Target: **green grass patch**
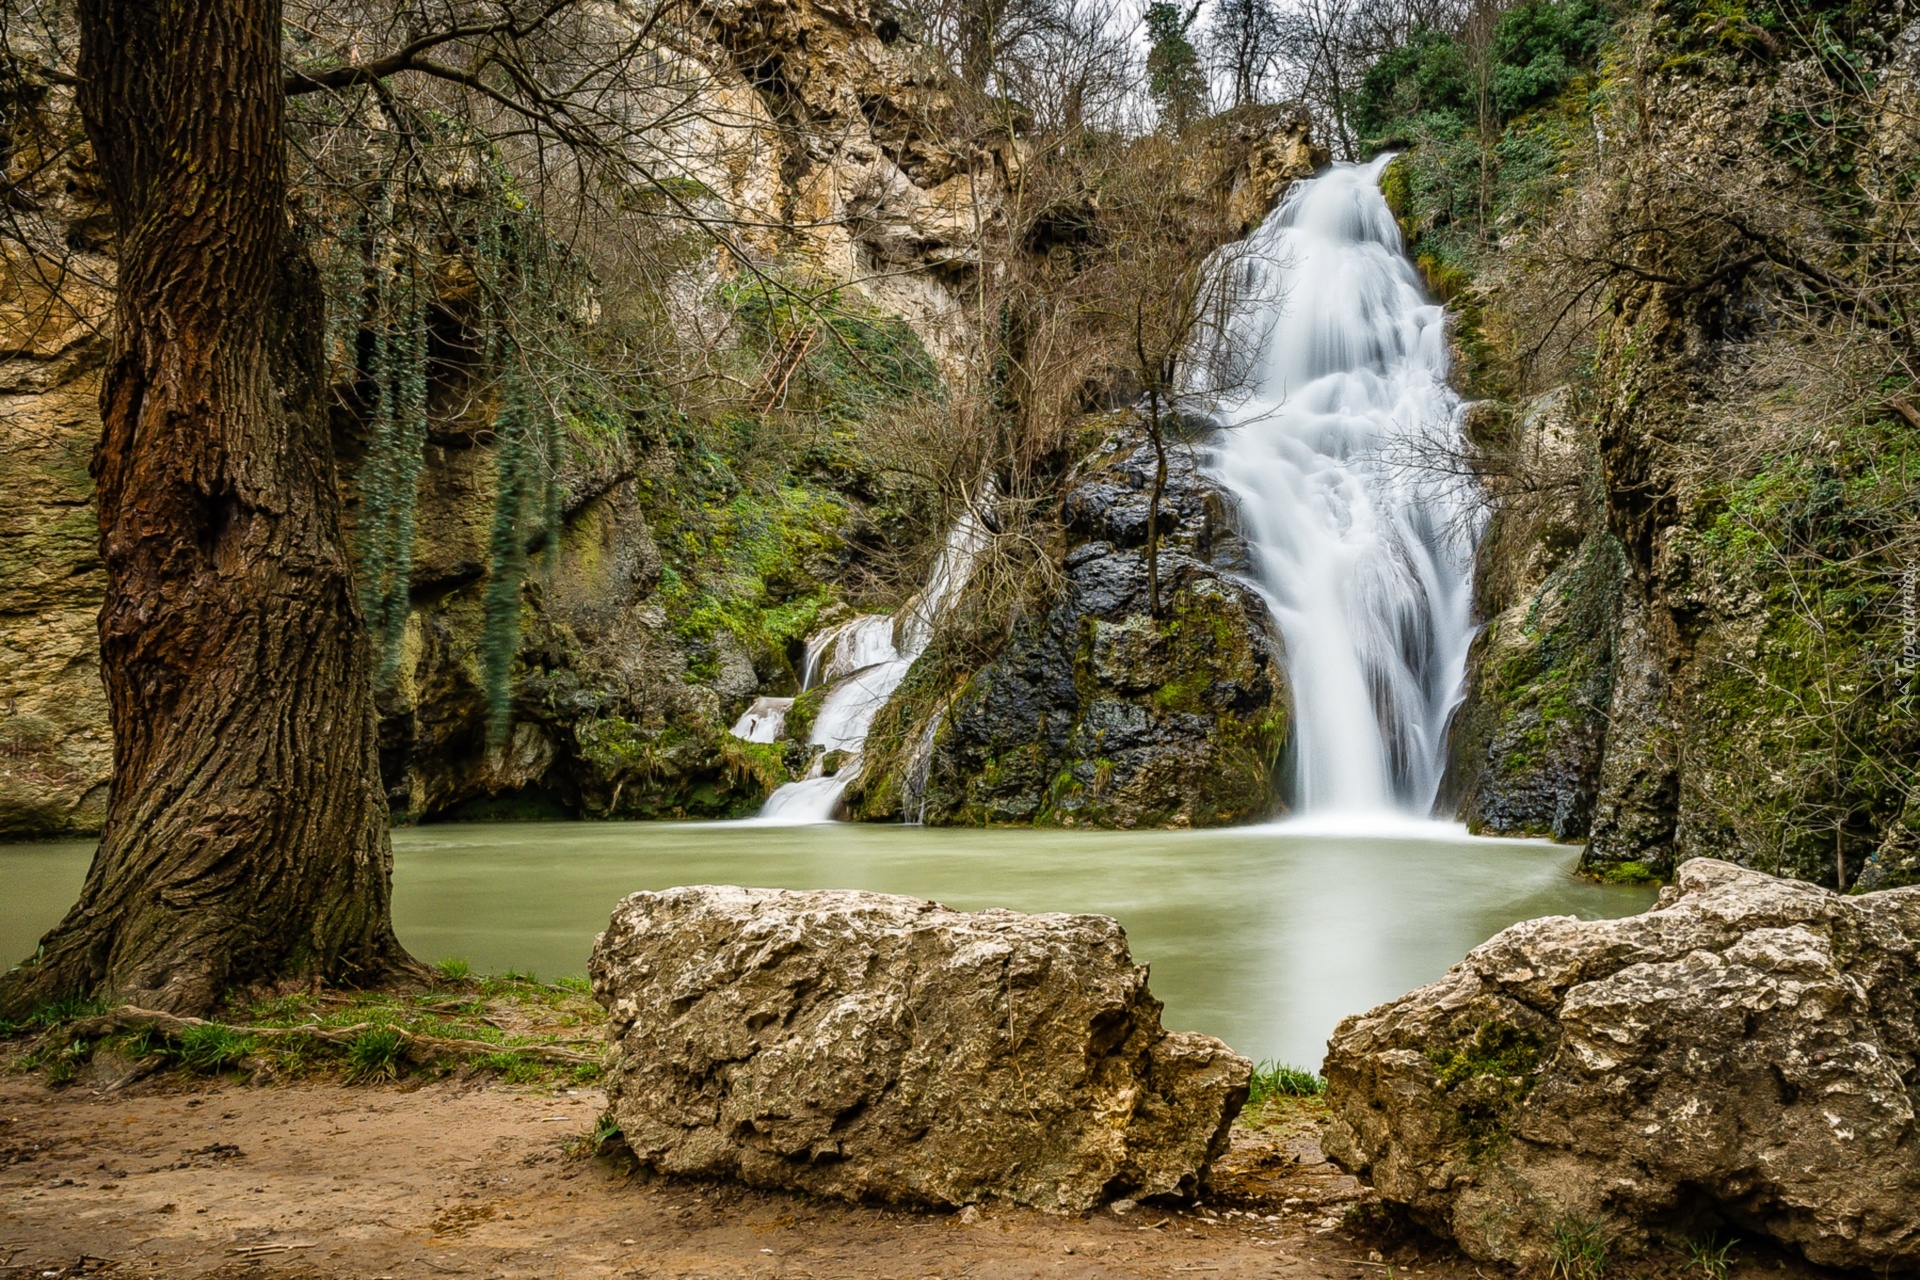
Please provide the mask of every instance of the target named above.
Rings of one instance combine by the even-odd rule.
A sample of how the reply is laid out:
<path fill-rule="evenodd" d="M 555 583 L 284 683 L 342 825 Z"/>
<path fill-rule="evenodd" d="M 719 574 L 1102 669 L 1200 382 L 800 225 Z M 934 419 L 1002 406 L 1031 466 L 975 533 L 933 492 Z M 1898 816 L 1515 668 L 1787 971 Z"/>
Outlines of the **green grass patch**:
<path fill-rule="evenodd" d="M 349 1083 L 396 1080 L 400 1074 L 405 1041 L 399 1031 L 387 1025 L 369 1028 L 358 1035 L 347 1048 L 345 1076 Z"/>
<path fill-rule="evenodd" d="M 174 1053 L 181 1065 L 192 1071 L 203 1073 L 218 1072 L 236 1064 L 254 1049 L 255 1043 L 253 1038 L 224 1025 L 211 1024 L 189 1028 L 179 1038 Z"/>
<path fill-rule="evenodd" d="M 475 1071 L 497 1075 L 512 1084 L 555 1087 L 593 1083 L 602 1074 L 597 1062 L 572 1063 L 535 1060 L 514 1048 L 558 1047 L 592 1055 L 604 1018 L 583 978 L 569 977 L 547 985 L 522 972 L 477 979 L 463 978 L 427 991 L 300 992 L 238 1002 L 217 1020 L 170 1035 L 156 1028 L 89 1038 L 63 1030 L 79 1020 L 106 1012 L 97 1002 L 71 1001 L 37 1011 L 33 1025 L 20 1024 L 4 1034 L 13 1044 L 0 1044 L 0 1063 L 9 1071 L 38 1073 L 51 1084 L 81 1080 L 96 1050 L 147 1062 L 149 1069 L 203 1075 L 237 1070 L 252 1073 L 255 1080 L 332 1079 L 375 1084 L 412 1076 L 432 1078 Z M 408 1059 L 408 1036 L 472 1042 L 492 1048 L 450 1053 L 442 1046 L 425 1065 Z M 333 1038 L 257 1034 L 303 1027 L 324 1031 L 359 1030 Z"/>
<path fill-rule="evenodd" d="M 1726 1280 L 1730 1267 L 1732 1250 L 1739 1242 L 1737 1238 L 1730 1238 L 1722 1241 L 1711 1236 L 1688 1241 L 1688 1260 L 1687 1269 L 1701 1280 Z"/>
<path fill-rule="evenodd" d="M 25 1018 L 24 1026 L 44 1028 L 87 1017 L 98 1016 L 106 1011 L 106 1004 L 96 999 L 85 998 L 75 993 L 41 1005 Z"/>
<path fill-rule="evenodd" d="M 1603 1222 L 1597 1219 L 1567 1217 L 1555 1223 L 1549 1248 L 1550 1274 L 1553 1280 L 1601 1280 L 1608 1268 L 1612 1239 Z"/>
<path fill-rule="evenodd" d="M 1249 1106 L 1260 1106 L 1272 1097 L 1316 1097 L 1324 1093 L 1326 1085 L 1324 1080 L 1313 1071 L 1268 1059 L 1256 1065 L 1250 1078 Z"/>

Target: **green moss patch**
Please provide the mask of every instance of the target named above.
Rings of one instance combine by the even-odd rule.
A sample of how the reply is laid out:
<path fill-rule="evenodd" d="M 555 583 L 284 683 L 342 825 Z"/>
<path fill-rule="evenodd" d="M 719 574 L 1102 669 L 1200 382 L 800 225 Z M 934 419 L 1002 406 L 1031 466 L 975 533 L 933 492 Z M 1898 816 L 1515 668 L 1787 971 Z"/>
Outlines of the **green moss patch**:
<path fill-rule="evenodd" d="M 1454 1120 L 1469 1159 L 1478 1160 L 1493 1154 L 1505 1140 L 1513 1111 L 1524 1101 L 1537 1082 L 1544 1055 L 1542 1042 L 1536 1034 L 1510 1024 L 1491 1020 L 1479 1024 L 1464 1043 L 1428 1049 L 1426 1056 L 1435 1068 L 1438 1086 L 1454 1108 Z"/>

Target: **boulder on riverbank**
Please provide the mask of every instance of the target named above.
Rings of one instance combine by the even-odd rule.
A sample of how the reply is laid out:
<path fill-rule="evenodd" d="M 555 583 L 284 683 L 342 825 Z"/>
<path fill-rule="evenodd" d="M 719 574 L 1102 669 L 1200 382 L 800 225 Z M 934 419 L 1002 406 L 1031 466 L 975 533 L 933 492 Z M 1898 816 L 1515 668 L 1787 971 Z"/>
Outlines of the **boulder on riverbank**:
<path fill-rule="evenodd" d="M 1325 1070 L 1333 1119 L 1324 1144 L 1330 1156 L 1476 1258 L 1537 1265 L 1554 1257 L 1556 1240 L 1603 1230 L 1618 1249 L 1696 1237 L 1723 1223 L 1791 1245 L 1817 1264 L 1898 1272 L 1920 1269 L 1920 960 L 1920 888 L 1847 896 L 1708 859 L 1693 859 L 1651 912 L 1611 922 L 1555 917 L 1516 924 L 1475 950 L 1442 980 L 1340 1025 L 1331 1041 Z"/>
<path fill-rule="evenodd" d="M 918 899 L 849 891 L 807 892 L 703 886 L 631 895 L 619 904 L 589 963 L 596 998 L 609 1010 L 615 1059 L 607 1085 L 612 1113 L 640 1163 L 662 1173 L 722 1177 L 855 1200 L 958 1206 L 995 1197 L 1061 1212 L 1082 1211 L 1114 1198 L 1191 1197 L 1201 1189 L 1247 1093 L 1251 1064 L 1215 1039 L 1163 1030 L 1144 966 L 1133 964 L 1121 926 L 1104 916 L 955 911 Z"/>

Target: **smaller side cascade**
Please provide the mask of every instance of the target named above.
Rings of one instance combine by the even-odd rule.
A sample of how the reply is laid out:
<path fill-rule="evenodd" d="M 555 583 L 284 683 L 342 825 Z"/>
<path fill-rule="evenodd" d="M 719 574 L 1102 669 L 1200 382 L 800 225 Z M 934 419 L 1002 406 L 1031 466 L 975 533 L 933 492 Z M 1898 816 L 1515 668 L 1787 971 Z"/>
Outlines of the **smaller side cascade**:
<path fill-rule="evenodd" d="M 786 716 L 795 700 L 791 697 L 762 697 L 756 698 L 730 730 L 733 735 L 749 742 L 769 744 L 779 740 L 783 734 Z"/>
<path fill-rule="evenodd" d="M 952 527 L 925 586 L 910 599 L 899 615 L 863 614 L 808 638 L 803 670 L 802 694 L 821 687 L 827 690 L 810 727 L 807 743 L 816 750 L 806 777 L 777 789 L 754 821 L 784 824 L 827 822 L 837 817 L 845 789 L 858 775 L 865 742 L 874 718 L 930 644 L 938 621 L 959 599 L 991 534 L 976 504 L 967 508 Z M 733 735 L 757 742 L 773 742 L 784 736 L 786 716 L 795 699 L 758 698 L 732 729 Z"/>

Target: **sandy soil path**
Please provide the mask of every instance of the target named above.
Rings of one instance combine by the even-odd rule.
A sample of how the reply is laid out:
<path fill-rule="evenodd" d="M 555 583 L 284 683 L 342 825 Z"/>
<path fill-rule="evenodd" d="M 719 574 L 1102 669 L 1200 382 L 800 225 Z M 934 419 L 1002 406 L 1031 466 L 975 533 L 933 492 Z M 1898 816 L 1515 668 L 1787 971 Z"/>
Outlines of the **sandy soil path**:
<path fill-rule="evenodd" d="M 1387 1265 L 1421 1280 L 1468 1280 L 1473 1264 L 1407 1245 L 1385 1259 L 1336 1224 L 1359 1188 L 1322 1161 L 1309 1126 L 1239 1134 L 1215 1195 L 1196 1209 L 1061 1218 L 1003 1206 L 950 1215 L 866 1208 L 729 1186 L 629 1177 L 607 1161 L 570 1157 L 563 1146 L 589 1132 L 604 1102 L 597 1090 L 531 1092 L 478 1081 L 383 1087 L 211 1084 L 193 1091 L 135 1086 L 124 1095 L 0 1078 L 0 1277 L 136 1276 L 305 1277 L 522 1277 L 885 1278 L 891 1280 L 1111 1277 L 1326 1277 L 1383 1280 Z"/>

